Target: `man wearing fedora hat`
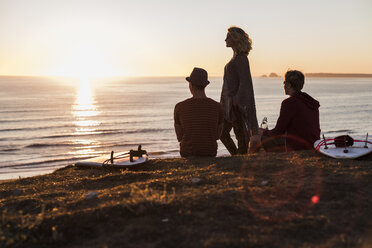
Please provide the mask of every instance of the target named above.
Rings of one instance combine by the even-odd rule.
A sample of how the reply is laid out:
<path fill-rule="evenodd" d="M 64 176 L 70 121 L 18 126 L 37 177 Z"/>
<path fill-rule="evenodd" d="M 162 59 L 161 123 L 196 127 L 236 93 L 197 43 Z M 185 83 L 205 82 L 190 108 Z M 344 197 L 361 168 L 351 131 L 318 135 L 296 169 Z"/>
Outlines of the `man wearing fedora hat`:
<path fill-rule="evenodd" d="M 194 68 L 190 76 L 185 78 L 189 83 L 189 87 L 192 97 L 176 104 L 174 111 L 174 122 L 177 138 L 180 143 L 180 153 L 182 157 L 197 156 L 216 156 L 217 152 L 217 141 L 219 138 L 222 130 L 223 120 L 223 113 L 221 104 L 207 97 L 205 93 L 205 87 L 209 84 L 207 72 L 203 69 L 199 68 Z"/>

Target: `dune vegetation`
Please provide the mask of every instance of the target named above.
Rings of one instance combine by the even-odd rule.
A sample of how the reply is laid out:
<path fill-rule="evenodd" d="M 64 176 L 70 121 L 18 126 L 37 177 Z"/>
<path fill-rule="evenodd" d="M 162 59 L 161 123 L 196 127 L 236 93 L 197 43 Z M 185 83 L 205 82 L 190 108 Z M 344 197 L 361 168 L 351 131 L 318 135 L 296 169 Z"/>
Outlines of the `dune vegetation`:
<path fill-rule="evenodd" d="M 68 166 L 51 174 L 0 183 L 0 247 L 187 247 L 372 247 L 372 155 L 356 160 L 337 160 L 324 157 L 311 151 L 270 154 L 262 151 L 253 155 L 215 158 L 167 159 L 156 159 L 134 168 L 126 169 L 99 168 L 95 169 L 84 169 Z"/>

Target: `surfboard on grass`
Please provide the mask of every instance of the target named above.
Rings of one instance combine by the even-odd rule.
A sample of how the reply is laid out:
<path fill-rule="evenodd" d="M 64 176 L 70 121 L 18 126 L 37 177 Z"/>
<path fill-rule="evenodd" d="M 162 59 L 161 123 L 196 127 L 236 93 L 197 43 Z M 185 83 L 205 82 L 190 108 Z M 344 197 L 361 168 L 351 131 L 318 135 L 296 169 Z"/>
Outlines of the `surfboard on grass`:
<path fill-rule="evenodd" d="M 137 150 L 132 150 L 115 154 L 112 150 L 111 154 L 80 161 L 74 164 L 79 167 L 105 167 L 122 168 L 129 167 L 147 162 L 148 160 L 148 156 L 146 151 L 141 149 L 140 145 Z"/>
<path fill-rule="evenodd" d="M 372 140 L 368 138 L 368 133 L 367 136 L 363 138 L 364 137 L 358 137 L 352 138 L 346 135 L 326 139 L 323 134 L 323 139 L 317 140 L 314 144 L 314 148 L 319 152 L 327 156 L 338 159 L 353 159 L 361 157 L 366 155 L 372 152 Z"/>

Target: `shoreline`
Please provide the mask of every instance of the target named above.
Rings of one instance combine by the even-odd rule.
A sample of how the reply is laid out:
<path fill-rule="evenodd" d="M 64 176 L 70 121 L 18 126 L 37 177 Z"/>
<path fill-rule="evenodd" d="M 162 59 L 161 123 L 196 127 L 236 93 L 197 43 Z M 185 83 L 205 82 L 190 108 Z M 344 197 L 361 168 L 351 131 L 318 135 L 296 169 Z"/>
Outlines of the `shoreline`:
<path fill-rule="evenodd" d="M 23 172 L 23 176 L 22 173 L 17 174 L 15 178 L 9 178 L 1 179 L 0 177 L 0 184 L 4 182 L 9 181 L 18 180 L 19 178 L 23 179 L 26 178 L 30 178 L 38 176 L 41 176 L 53 173 L 57 170 L 62 169 L 69 166 L 73 166 L 74 164 L 75 163 L 70 163 L 66 165 L 57 166 L 57 168 L 44 170 L 41 170 L 36 173 L 31 173 L 31 175 L 27 176 L 27 175 L 29 171 Z M 154 156 L 149 158 L 149 161 L 152 160 L 175 159 L 181 159 L 181 157 L 178 152 L 177 154 L 179 155 L 171 155 L 166 157 L 160 156 Z M 226 152 L 222 152 L 216 157 L 230 157 L 230 153 L 229 155 L 227 151 Z M 80 160 L 74 161 L 76 162 L 84 160 L 84 159 Z M 91 157 L 90 159 L 94 158 L 95 157 Z M 12 173 L 8 173 L 6 174 L 10 174 Z"/>
<path fill-rule="evenodd" d="M 335 160 L 310 151 L 286 153 L 266 153 L 262 151 L 256 154 L 242 156 L 207 158 L 175 158 L 150 160 L 141 166 L 125 169 L 94 168 L 85 169 L 68 166 L 45 175 L 8 181 L 0 184 L 0 199 L 3 216 L 0 225 L 3 237 L 0 241 L 0 246 L 35 247 L 119 247 L 124 245 L 132 247 L 252 247 L 367 247 L 372 244 L 369 235 L 372 231 L 372 173 L 372 154 L 358 160 Z"/>

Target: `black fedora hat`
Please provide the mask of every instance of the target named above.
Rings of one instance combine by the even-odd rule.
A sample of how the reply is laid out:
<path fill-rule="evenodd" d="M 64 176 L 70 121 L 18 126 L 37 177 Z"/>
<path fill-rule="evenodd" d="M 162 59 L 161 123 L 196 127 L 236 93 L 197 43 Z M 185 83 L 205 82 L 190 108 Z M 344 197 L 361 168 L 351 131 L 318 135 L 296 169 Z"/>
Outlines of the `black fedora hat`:
<path fill-rule="evenodd" d="M 189 77 L 186 77 L 186 80 L 194 85 L 201 86 L 206 86 L 210 83 L 208 80 L 208 75 L 207 71 L 201 68 L 199 68 L 195 67 L 191 73 Z"/>

